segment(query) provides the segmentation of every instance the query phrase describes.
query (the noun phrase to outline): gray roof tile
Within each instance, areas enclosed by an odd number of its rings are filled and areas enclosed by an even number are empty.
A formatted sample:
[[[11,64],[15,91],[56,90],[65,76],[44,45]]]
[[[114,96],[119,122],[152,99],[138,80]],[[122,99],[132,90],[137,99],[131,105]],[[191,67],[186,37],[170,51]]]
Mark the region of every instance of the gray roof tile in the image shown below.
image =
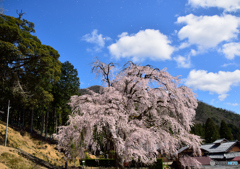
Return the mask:
[[[224,158],[224,154],[223,153],[221,154],[216,154],[210,155],[208,156],[212,159],[223,159]]]
[[[227,159],[235,158],[236,157],[240,156],[240,152],[229,152],[231,153],[227,153],[213,154],[209,155],[210,158],[215,159],[223,159],[225,157]]]
[[[205,144],[201,146],[201,149],[208,151],[210,153],[218,153],[225,152],[237,142],[238,141],[229,141],[231,142],[226,142],[219,144],[221,145],[212,144],[214,143],[210,144]]]
[[[228,153],[225,153],[225,157],[228,158],[233,158],[239,156],[240,156],[240,152],[232,152]]]
[[[182,148],[178,150],[178,153],[180,153],[189,148],[189,146],[184,146],[186,147],[182,147]]]
[[[219,139],[213,142],[214,144],[223,142],[224,141],[229,141],[227,139],[223,138],[221,139]]]

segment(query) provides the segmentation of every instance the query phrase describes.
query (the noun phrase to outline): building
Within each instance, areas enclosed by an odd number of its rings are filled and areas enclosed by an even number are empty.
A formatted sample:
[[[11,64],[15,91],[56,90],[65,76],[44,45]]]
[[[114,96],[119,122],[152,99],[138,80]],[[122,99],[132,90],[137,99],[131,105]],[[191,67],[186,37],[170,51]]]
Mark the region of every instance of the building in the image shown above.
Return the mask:
[[[219,139],[212,143],[208,144],[203,144],[201,147],[202,156],[209,156],[212,160],[219,161],[230,161],[234,160],[236,161],[240,160],[240,143],[238,140],[232,141],[228,141],[227,139],[223,138],[224,139]],[[184,155],[193,156],[193,151],[187,146],[186,146],[178,150],[179,156],[180,157]]]

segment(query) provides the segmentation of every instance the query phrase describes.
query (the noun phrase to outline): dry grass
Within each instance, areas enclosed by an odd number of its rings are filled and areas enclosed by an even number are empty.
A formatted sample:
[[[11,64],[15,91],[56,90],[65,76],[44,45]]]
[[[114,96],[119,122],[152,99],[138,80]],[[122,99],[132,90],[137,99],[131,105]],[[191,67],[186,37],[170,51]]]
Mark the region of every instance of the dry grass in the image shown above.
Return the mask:
[[[64,158],[64,154],[55,149],[57,145],[53,144],[49,144],[48,142],[31,137],[30,133],[24,132],[20,132],[9,127],[8,130],[8,144],[7,142],[8,147],[1,146],[0,149],[0,159],[4,159],[7,161],[5,164],[3,160],[0,160],[0,168],[4,168],[5,166],[4,165],[9,166],[7,167],[12,168],[11,164],[17,161],[20,165],[21,164],[27,163],[25,158],[19,156],[15,148],[19,148],[26,152],[35,156],[54,165],[60,165],[58,166],[62,165],[54,161],[55,160],[62,163],[64,164],[65,162]],[[6,126],[2,124],[0,124],[0,144],[2,145],[4,144],[5,136]],[[77,158],[75,165],[79,167],[79,158]],[[68,161],[69,166],[74,165],[74,162],[72,162]],[[42,155],[45,155],[53,159],[55,159],[53,160],[49,159]],[[33,165],[29,163],[29,166]],[[15,159],[16,160],[11,160],[11,159]],[[12,148],[9,147],[14,147]]]
[[[0,163],[0,168],[3,169],[11,169],[9,168],[5,165],[2,163]]]
[[[8,149],[6,146],[5,151],[7,152],[2,152],[0,156],[0,168],[4,168],[19,169],[45,169],[45,167],[42,167],[36,164],[31,161],[27,160],[27,159],[20,156],[15,152],[11,152],[6,150]],[[2,146],[1,147],[2,149]]]

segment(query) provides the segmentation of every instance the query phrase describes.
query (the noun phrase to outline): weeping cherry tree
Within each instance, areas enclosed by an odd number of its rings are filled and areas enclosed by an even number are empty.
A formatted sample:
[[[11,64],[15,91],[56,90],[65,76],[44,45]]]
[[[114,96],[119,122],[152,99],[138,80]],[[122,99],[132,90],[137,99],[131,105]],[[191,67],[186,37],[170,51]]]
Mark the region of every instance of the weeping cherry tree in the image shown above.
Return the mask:
[[[198,104],[194,94],[190,88],[180,85],[181,81],[180,77],[174,77],[169,74],[166,69],[160,70],[149,65],[145,66],[137,65],[131,62],[126,63],[121,71],[114,77],[113,71],[116,65],[112,63],[106,64],[96,59],[92,66],[92,71],[96,73],[96,77],[100,75],[105,86],[99,94],[89,90],[90,94],[79,96],[72,96],[69,104],[72,108],[72,115],[69,117],[68,126],[61,126],[59,132],[55,137],[59,141],[58,148],[64,148],[67,156],[71,159],[71,151],[73,147],[82,158],[85,152],[91,146],[92,152],[97,152],[100,148],[94,136],[105,132],[103,140],[106,146],[110,141],[114,146],[117,167],[123,168],[123,161],[129,161],[134,160],[148,165],[156,161],[156,155],[165,153],[169,155],[177,157],[179,148],[183,146],[188,146],[192,148],[195,154],[201,154],[200,148],[201,140],[199,136],[194,135],[189,132],[195,116],[195,110]],[[191,157],[185,157],[183,162],[191,160]],[[195,165],[199,164],[196,160],[192,159]]]

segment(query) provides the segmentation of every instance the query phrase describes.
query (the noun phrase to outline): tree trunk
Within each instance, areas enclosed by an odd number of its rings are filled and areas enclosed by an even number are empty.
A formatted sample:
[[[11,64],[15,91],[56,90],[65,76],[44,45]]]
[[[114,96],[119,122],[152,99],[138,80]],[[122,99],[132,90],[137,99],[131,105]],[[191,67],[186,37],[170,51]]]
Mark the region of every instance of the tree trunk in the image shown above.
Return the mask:
[[[61,123],[62,121],[61,117],[61,113],[59,113],[59,126],[63,124]],[[61,118],[61,122],[60,120]]]
[[[46,119],[45,132],[45,138],[46,140],[47,136],[48,122],[49,110],[49,106],[48,104],[47,114],[46,115]]]
[[[57,133],[57,127],[55,129],[55,126],[57,126],[56,116],[56,106],[54,106],[53,119],[52,132],[52,139],[54,139],[53,136],[54,133]]]
[[[25,109],[23,109],[22,124],[23,129],[25,127],[24,120],[25,113]]]
[[[57,115],[55,113],[56,117],[56,135],[58,132],[57,128],[58,124]]]
[[[31,116],[31,129],[30,130],[32,134],[33,128],[33,119],[34,113],[34,109],[32,109]]]
[[[41,127],[41,136],[42,136],[44,128],[44,105],[42,105],[42,120],[41,124],[42,122]]]
[[[18,117],[17,121],[18,123],[18,127],[20,127],[21,119],[20,117],[21,115],[20,111],[21,112],[18,107]]]
[[[115,167],[116,169],[121,168],[119,169],[124,169],[124,165],[123,160],[117,153],[115,149]]]
[[[54,107],[54,113],[53,117],[54,115],[53,119],[54,123],[53,121],[53,133],[56,133],[55,129],[56,123],[57,122],[56,119],[56,107]]]
[[[53,139],[53,137],[55,126],[55,121],[54,117],[55,113],[55,108],[54,106],[53,111],[51,111],[51,121],[50,119],[51,124],[48,125],[52,127],[50,127],[51,129],[51,139]],[[49,114],[49,116],[50,116],[50,115]]]

